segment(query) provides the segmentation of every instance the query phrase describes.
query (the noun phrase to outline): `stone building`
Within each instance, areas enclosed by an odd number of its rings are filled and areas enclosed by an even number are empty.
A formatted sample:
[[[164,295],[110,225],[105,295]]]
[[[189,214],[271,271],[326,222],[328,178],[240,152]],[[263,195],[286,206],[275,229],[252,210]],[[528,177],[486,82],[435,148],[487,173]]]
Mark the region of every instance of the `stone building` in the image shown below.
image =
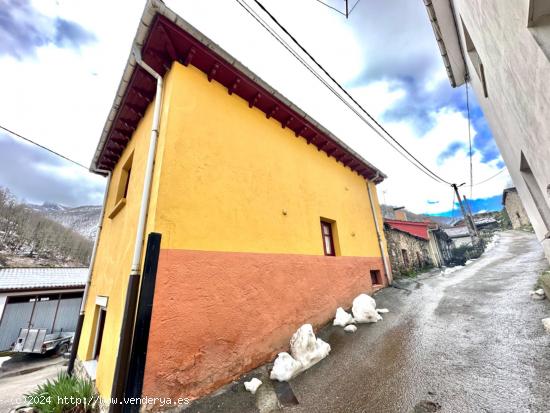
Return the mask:
[[[550,258],[550,169],[547,164],[550,157],[550,81],[550,0],[505,1],[501,0],[424,0],[435,35],[451,85],[457,87],[469,82],[472,86],[528,216],[548,258]]]
[[[507,213],[509,217],[513,228],[516,229],[527,227],[531,225],[529,218],[520,198],[516,188],[506,188],[503,193],[502,203],[505,208]]]
[[[395,275],[402,275],[430,266],[437,265],[431,246],[428,231],[429,223],[386,219],[384,222],[384,230],[387,242],[392,272]]]

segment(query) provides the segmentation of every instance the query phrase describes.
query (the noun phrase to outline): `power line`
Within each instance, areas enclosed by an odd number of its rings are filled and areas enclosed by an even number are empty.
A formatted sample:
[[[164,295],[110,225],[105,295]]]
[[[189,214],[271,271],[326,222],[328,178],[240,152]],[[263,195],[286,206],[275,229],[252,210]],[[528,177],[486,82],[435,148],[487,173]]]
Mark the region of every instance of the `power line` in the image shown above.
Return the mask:
[[[344,13],[340,10],[320,0],[315,0],[319,3],[345,16],[346,14]]]
[[[472,149],[471,126],[471,119],[469,103],[468,78],[466,78],[465,86],[466,92],[466,104],[467,108],[468,128],[469,151],[470,180],[470,198],[473,198],[473,172]]]
[[[334,94],[375,132],[399,153],[419,170],[439,183],[451,184],[433,172],[413,155],[376,120],[367,112],[365,108],[356,101],[334,78],[288,31],[259,1],[253,0],[277,25],[322,71],[368,118],[368,120],[363,116],[345,99],[299,55],[254,11],[244,2],[240,0],[236,0],[239,5],[246,11],[303,65]],[[410,158],[400,151],[397,147],[403,150]],[[371,122],[373,122],[380,130],[374,127]],[[385,134],[380,133],[381,129]],[[392,141],[391,143],[388,138]]]
[[[505,171],[506,171],[506,168],[503,168],[495,174],[488,178],[480,182],[473,184],[473,186],[479,185],[489,181],[496,177]]]
[[[17,137],[25,141],[41,148],[42,149],[47,151],[72,163],[89,171],[89,168],[76,161],[73,160],[57,152],[42,145],[11,130],[1,125],[0,124],[0,129],[1,129],[7,132],[12,135]]]

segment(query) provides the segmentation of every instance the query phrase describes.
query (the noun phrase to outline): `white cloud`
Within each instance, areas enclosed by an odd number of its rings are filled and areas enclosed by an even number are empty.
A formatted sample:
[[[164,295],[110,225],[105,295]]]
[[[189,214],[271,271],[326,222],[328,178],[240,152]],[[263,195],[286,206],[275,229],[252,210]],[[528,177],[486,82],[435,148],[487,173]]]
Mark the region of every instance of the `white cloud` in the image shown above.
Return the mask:
[[[50,46],[40,48],[35,58],[22,60],[2,58],[0,62],[4,76],[0,78],[2,124],[37,140],[42,144],[85,164],[91,160],[124,67],[144,3],[130,0],[107,1],[61,0],[35,1],[34,6],[47,16],[57,16],[77,22],[95,35],[98,40],[78,51]],[[390,177],[380,186],[388,203],[403,205],[416,212],[437,212],[450,209],[452,194],[450,188],[434,182],[413,167],[383,141],[302,66],[234,1],[214,0],[208,2],[167,0],[167,4],[260,76],[332,131]],[[351,82],[363,73],[370,62],[379,68],[384,62],[384,49],[400,62],[401,66],[386,69],[403,71],[407,56],[401,56],[404,47],[424,48],[437,46],[434,38],[411,39],[412,25],[396,39],[396,44],[387,44],[388,39],[359,37],[356,25],[314,1],[267,0],[263,2],[341,83]],[[440,165],[435,162],[440,153],[454,140],[467,141],[467,126],[465,117],[455,110],[444,108],[431,114],[434,125],[422,136],[406,118],[384,125],[412,152],[446,179],[461,182],[468,181],[468,157],[464,151],[460,151]],[[387,109],[397,107],[408,91],[383,78],[364,86],[356,87],[351,91],[379,120]],[[474,189],[474,198],[499,194],[509,178],[506,173]],[[474,157],[474,180],[479,181],[497,172],[496,162],[484,165],[478,153]],[[446,80],[442,62],[423,85],[426,90],[433,90]],[[384,7],[367,2],[357,7]],[[431,32],[426,16],[426,28],[422,28],[421,33]],[[418,71],[418,67],[410,67],[411,76]],[[428,205],[427,200],[440,202]]]

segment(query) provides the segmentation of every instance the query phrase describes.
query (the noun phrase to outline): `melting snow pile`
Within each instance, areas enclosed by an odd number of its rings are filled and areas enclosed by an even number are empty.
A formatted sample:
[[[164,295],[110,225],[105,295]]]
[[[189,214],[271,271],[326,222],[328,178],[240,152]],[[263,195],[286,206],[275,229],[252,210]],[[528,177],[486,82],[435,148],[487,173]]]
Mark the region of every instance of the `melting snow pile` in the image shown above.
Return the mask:
[[[340,326],[344,327],[349,324],[353,324],[355,322],[352,315],[346,312],[342,307],[338,307],[336,311],[335,318],[333,322],[334,327],[335,326]]]
[[[374,323],[382,319],[376,310],[376,303],[373,298],[366,294],[361,294],[353,300],[352,309],[353,316],[354,320],[358,323]]]
[[[252,378],[250,381],[246,382],[244,382],[244,386],[246,390],[253,394],[255,394],[258,388],[262,385],[262,381],[256,378]]]
[[[498,235],[494,235],[488,243],[486,244],[484,252],[486,252],[485,253],[489,251],[495,246],[498,239]]]
[[[443,272],[442,270],[442,274],[447,275],[451,274],[465,267],[460,265],[458,266],[453,267],[449,268],[446,268]]]
[[[327,356],[331,349],[329,344],[320,339],[315,337],[311,324],[305,324],[295,332],[290,341],[290,354],[285,352],[279,353],[274,364],[269,378],[280,381],[287,381],[309,368]]]
[[[549,333],[550,333],[550,318],[544,318],[546,319],[542,319],[542,323],[546,332]]]
[[[532,299],[537,300],[543,300],[545,297],[545,293],[543,289],[541,287],[540,289],[533,291],[530,292],[530,295]]]
[[[344,327],[344,331],[348,332],[353,333],[357,331],[357,326],[351,324]]]

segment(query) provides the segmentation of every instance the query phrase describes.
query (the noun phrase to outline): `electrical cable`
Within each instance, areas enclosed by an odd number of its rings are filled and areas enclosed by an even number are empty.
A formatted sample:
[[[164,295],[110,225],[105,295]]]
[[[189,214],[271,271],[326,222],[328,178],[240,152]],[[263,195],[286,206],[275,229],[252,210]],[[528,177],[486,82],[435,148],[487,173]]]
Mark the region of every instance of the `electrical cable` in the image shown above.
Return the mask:
[[[303,65],[315,76],[333,93],[357,115],[376,133],[406,159],[418,169],[431,178],[438,182],[450,185],[450,183],[433,172],[413,155],[377,121],[349,94],[319,62],[297,41],[259,1],[253,0],[292,40],[329,78],[368,118],[368,120],[363,116],[348,102],[324,79],[314,70],[308,65],[306,61],[293,50],[262,18],[245,3],[240,0],[236,0],[239,5],[246,11],[284,47]],[[414,162],[389,141],[388,137],[411,158],[416,162]],[[381,130],[384,132],[385,136],[376,128],[372,125],[371,121]]]
[[[36,142],[17,133],[1,125],[0,124],[0,129],[1,129],[7,132],[12,135],[17,137],[27,142],[37,146],[44,150],[45,150],[72,163],[89,171],[89,168],[83,165],[78,162],[71,159],[63,155],[44,146]]]
[[[496,177],[508,169],[505,168],[503,168],[495,174],[488,178],[482,181],[478,182],[472,185],[474,186],[482,184],[487,182],[491,180]]]
[[[345,13],[344,13],[338,9],[320,0],[315,0],[319,3],[320,3],[325,6],[345,16]]]
[[[471,119],[469,101],[469,97],[468,78],[465,82],[466,98],[467,113],[468,125],[468,129],[469,151],[469,155],[470,177],[470,198],[473,198],[473,169],[472,152],[472,148],[471,125]]]

